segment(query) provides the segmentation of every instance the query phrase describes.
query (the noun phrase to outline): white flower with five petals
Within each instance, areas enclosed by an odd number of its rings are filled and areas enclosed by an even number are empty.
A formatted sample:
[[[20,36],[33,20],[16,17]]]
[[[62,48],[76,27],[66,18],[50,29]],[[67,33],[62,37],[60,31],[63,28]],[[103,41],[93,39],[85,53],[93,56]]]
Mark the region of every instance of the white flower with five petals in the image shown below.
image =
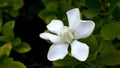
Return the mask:
[[[80,13],[78,8],[75,8],[66,12],[68,18],[69,26],[68,28],[68,26],[64,26],[63,22],[59,20],[53,20],[50,22],[51,23],[47,25],[47,29],[53,33],[54,34],[48,33],[45,32],[40,34],[40,37],[46,40],[49,40],[54,44],[50,46],[47,57],[48,59],[48,60],[52,61],[56,61],[57,60],[62,59],[67,55],[68,51],[68,48],[70,44],[71,50],[71,54],[72,56],[80,61],[85,61],[88,57],[89,53],[89,49],[88,45],[79,41],[76,40],[80,39],[85,38],[89,36],[91,36],[89,35],[93,32],[95,25],[96,24],[92,21],[88,20],[81,20],[80,17]]]

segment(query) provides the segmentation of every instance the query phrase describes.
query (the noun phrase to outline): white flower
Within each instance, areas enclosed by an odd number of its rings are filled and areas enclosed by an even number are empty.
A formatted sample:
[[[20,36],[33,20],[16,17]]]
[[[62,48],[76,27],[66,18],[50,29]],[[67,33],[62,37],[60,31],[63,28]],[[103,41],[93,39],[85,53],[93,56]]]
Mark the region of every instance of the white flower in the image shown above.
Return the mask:
[[[93,21],[87,20],[81,20],[80,17],[80,13],[78,8],[75,8],[66,12],[67,14],[68,19],[69,23],[69,28],[68,26],[64,26],[63,22],[59,20],[53,20],[50,22],[51,23],[47,25],[47,29],[53,33],[53,34],[48,33],[44,32],[46,33],[42,33],[41,32],[40,37],[46,40],[50,40],[53,44],[54,45],[51,45],[47,56],[48,60],[52,61],[56,61],[57,60],[62,59],[67,55],[68,51],[68,48],[70,44],[71,50],[71,55],[75,58],[81,61],[85,61],[88,57],[89,53],[89,48],[87,44],[77,41],[77,39],[80,39],[88,37],[92,32],[95,26],[95,23]]]

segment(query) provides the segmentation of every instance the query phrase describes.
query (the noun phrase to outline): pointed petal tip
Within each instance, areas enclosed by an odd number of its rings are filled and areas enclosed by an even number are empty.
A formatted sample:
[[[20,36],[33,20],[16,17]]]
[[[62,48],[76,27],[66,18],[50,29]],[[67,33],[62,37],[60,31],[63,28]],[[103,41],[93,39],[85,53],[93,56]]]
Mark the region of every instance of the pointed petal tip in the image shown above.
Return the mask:
[[[40,38],[45,39],[47,38],[45,36],[44,33],[40,33],[39,36]]]
[[[42,39],[49,40],[53,43],[63,43],[63,40],[62,42],[61,37],[53,34],[47,33],[42,33],[39,35]]]

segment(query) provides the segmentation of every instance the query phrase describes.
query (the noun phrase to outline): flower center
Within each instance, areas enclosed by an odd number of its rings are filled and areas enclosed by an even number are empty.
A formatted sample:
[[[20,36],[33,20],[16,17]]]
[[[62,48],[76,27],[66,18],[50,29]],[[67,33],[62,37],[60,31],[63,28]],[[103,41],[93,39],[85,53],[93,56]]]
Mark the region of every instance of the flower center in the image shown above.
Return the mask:
[[[72,33],[69,28],[70,27],[64,26],[65,27],[61,28],[60,33],[61,38],[62,36],[62,40],[66,43],[71,43],[74,38],[74,37]]]

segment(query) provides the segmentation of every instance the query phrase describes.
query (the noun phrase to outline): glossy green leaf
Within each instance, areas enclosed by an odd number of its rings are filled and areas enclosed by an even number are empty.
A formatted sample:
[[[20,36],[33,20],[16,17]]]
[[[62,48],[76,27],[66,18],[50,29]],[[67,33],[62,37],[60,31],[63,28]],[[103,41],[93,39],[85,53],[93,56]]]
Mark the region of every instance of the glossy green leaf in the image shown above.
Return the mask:
[[[9,10],[8,13],[13,17],[17,17],[19,13],[19,11],[17,10],[11,9],[13,10]]]
[[[31,49],[30,45],[24,42],[20,43],[18,46],[14,47],[14,50],[19,53],[25,53],[31,50]]]
[[[10,65],[14,62],[13,58],[4,57],[0,59],[1,60],[0,63],[0,68],[9,68]]]
[[[9,56],[11,52],[12,46],[12,44],[10,42],[5,44],[1,47],[0,48],[0,57],[5,56]]]
[[[26,68],[26,66],[22,63],[18,61],[14,61],[9,67],[10,68]]]
[[[91,65],[91,68],[104,68],[104,66],[102,62],[101,56],[99,55],[97,55],[96,60],[95,58],[92,62],[91,60],[89,64]]]
[[[46,7],[46,11],[48,11],[54,13],[58,12],[57,7],[58,9],[57,5],[59,5],[55,2],[52,2],[48,3]]]
[[[6,22],[3,26],[2,31],[4,35],[6,34],[10,34],[8,33],[9,31],[10,33],[11,29],[12,31],[15,25],[15,21],[10,21]]]
[[[4,58],[0,59],[1,60],[0,63],[0,68],[26,68],[26,66],[22,63],[18,61],[14,61],[13,58],[3,57]]]
[[[61,0],[58,4],[58,8],[59,12],[63,14],[64,13],[72,7],[72,0]]]
[[[4,35],[0,37],[7,40],[5,40],[2,41],[4,41],[8,40],[7,41],[11,42],[9,41],[13,40],[15,35],[14,36],[14,32],[13,29],[15,25],[15,21],[10,21],[6,22],[3,26],[2,31],[2,35]]]
[[[5,42],[9,42],[10,40],[10,38],[9,40],[7,36],[0,36],[0,41]]]
[[[103,41],[100,43],[99,51],[101,55],[102,55],[107,52],[110,51],[111,51],[111,43],[112,45],[111,41],[105,41],[101,40]]]
[[[46,11],[46,9],[44,9],[40,11],[38,15],[41,19],[45,20],[45,18],[51,14],[50,12]]]
[[[107,24],[102,28],[101,33],[102,37],[106,40],[112,40],[119,35],[120,35],[120,22],[116,22]]]
[[[120,64],[120,51],[109,51],[111,52],[107,52],[101,57],[103,62],[101,62],[105,65],[107,65],[111,66]]]
[[[21,39],[19,38],[15,38],[12,42],[12,43],[14,47],[18,46],[21,42]]]
[[[15,37],[14,32],[13,30],[8,30],[10,31],[6,32],[7,33],[2,35],[4,36],[1,36],[3,40],[3,41],[7,42],[11,42],[14,38]]]
[[[52,21],[50,20],[57,19],[56,16],[52,15],[47,17],[46,16],[45,22],[48,24]]]
[[[23,0],[14,0],[13,4],[13,8],[14,10],[18,10],[24,5]]]
[[[81,62],[72,57],[68,55],[64,58],[64,59],[56,61],[53,62],[53,66],[55,66],[53,68],[59,67],[57,68],[61,67],[64,67],[71,68],[75,66],[76,64],[81,63]]]
[[[97,16],[98,12],[97,11],[87,10],[83,10],[82,12],[84,16],[88,19],[91,19]]]
[[[71,1],[76,4],[74,4],[75,7],[79,7],[82,8],[80,7],[85,6],[85,0],[73,0]]]

